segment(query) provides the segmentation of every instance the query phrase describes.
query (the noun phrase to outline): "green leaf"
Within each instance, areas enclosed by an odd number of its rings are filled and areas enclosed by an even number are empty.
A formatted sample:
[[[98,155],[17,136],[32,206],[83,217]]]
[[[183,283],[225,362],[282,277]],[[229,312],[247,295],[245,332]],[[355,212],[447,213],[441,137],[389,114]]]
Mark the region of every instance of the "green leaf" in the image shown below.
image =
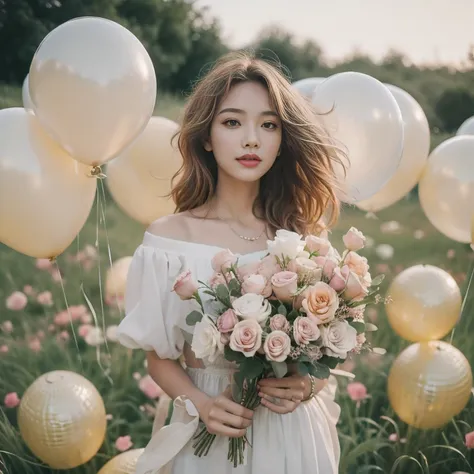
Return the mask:
[[[379,286],[383,281],[385,277],[385,275],[384,274],[380,274],[373,279],[371,283],[371,286]]]
[[[203,316],[204,315],[200,312],[195,310],[188,314],[186,318],[186,322],[189,326],[193,326],[202,320]]]
[[[220,300],[224,300],[228,298],[229,296],[229,291],[225,284],[220,284],[216,287],[215,292],[217,296]]]
[[[310,374],[319,379],[325,379],[329,378],[330,372],[330,370],[328,366],[321,363],[315,361],[314,363],[308,364],[308,369]]]
[[[327,366],[331,369],[332,369],[336,368],[338,364],[344,362],[344,360],[339,358],[326,355],[322,355],[324,356],[318,361],[319,363]]]
[[[355,328],[357,332],[357,334],[361,334],[361,333],[365,332],[365,323],[360,321],[352,321],[348,323],[350,324],[349,325]]]
[[[288,371],[288,367],[286,363],[284,362],[276,362],[272,361],[271,363],[272,369],[277,379],[278,378],[282,378],[286,375]]]
[[[293,309],[288,315],[287,318],[289,321],[293,321],[299,316],[299,312],[298,311]]]
[[[231,346],[226,345],[224,349],[224,356],[226,360],[233,362],[241,363],[247,359],[243,353],[234,351],[229,347]]]
[[[254,357],[250,357],[240,363],[239,367],[239,371],[244,375],[246,379],[254,379],[261,375],[264,367],[262,362],[258,358]]]
[[[238,280],[234,278],[235,279],[230,280],[228,284],[228,288],[231,294],[234,293],[239,293],[233,296],[237,296],[240,295],[241,286]]]
[[[305,376],[309,374],[309,363],[303,362],[298,362],[297,366],[297,370],[300,375]]]
[[[286,316],[287,316],[287,310],[284,304],[280,304],[278,307],[278,313],[283,315]]]

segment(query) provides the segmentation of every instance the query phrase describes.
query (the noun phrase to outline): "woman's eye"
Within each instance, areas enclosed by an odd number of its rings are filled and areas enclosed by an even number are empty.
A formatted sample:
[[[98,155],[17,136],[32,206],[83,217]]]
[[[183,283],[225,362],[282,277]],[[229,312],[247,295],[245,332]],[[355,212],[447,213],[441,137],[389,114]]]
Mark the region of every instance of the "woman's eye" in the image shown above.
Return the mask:
[[[229,119],[224,122],[224,124],[228,125],[230,127],[235,127],[239,125],[239,123],[238,121],[233,119]]]
[[[264,128],[266,128],[272,130],[277,128],[277,125],[275,123],[271,122],[266,122],[263,124]]]

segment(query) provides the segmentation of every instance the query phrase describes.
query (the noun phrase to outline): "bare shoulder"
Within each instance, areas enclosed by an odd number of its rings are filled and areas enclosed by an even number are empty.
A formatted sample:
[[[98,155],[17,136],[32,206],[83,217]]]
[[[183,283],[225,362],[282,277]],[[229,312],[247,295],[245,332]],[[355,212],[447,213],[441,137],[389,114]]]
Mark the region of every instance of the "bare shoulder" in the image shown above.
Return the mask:
[[[158,219],[151,223],[147,230],[150,233],[162,237],[176,239],[185,239],[187,236],[187,225],[185,213],[176,214],[165,216]]]

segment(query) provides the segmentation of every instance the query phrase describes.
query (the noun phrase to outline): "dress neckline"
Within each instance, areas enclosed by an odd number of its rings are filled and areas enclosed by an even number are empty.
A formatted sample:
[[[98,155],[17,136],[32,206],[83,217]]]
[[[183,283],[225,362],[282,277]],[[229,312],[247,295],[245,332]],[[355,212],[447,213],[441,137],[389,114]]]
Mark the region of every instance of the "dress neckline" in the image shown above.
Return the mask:
[[[148,231],[145,231],[144,243],[148,243],[150,241],[162,241],[165,247],[171,247],[171,250],[177,250],[177,248],[186,246],[190,248],[194,247],[203,249],[203,248],[211,250],[216,252],[229,249],[228,250],[233,251],[226,247],[219,246],[196,242],[187,241],[168,237],[159,236]],[[264,254],[268,252],[267,248],[266,249],[243,253],[231,252],[238,257],[242,257],[242,258],[260,254]]]

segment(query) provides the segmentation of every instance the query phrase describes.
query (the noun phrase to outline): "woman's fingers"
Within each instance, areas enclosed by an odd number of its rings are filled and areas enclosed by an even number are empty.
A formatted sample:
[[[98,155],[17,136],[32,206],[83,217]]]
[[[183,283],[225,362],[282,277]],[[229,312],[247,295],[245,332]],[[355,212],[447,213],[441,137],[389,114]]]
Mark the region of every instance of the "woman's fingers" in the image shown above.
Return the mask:
[[[281,414],[285,414],[293,412],[299,404],[301,402],[293,402],[288,400],[282,399],[278,401],[276,400],[272,401],[265,399],[267,398],[262,398],[261,402],[263,406],[276,413]]]
[[[259,396],[264,398],[269,399],[269,397],[273,397],[295,401],[301,401],[303,398],[303,390],[299,390],[279,388],[267,387],[262,387],[259,392]]]

